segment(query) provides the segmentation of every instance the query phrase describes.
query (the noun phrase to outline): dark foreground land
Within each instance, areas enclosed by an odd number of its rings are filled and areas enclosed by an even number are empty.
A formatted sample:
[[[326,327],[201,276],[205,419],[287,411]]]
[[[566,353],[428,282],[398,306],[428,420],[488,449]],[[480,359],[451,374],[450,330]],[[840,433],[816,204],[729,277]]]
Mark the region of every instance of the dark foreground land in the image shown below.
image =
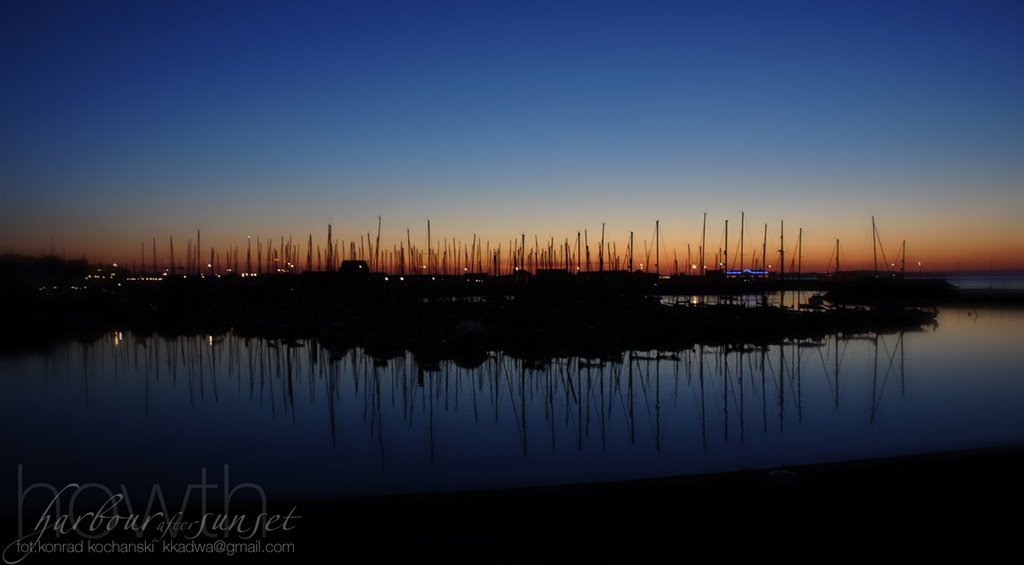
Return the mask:
[[[462,494],[444,494],[330,501],[302,505],[308,518],[295,544],[312,557],[344,556],[350,550],[371,558],[417,559],[432,555],[440,558],[488,561],[549,562],[584,560],[628,562],[639,560],[692,561],[752,559],[760,560],[831,561],[853,557],[876,559],[966,556],[989,561],[1013,546],[1019,534],[1021,505],[1024,501],[1024,449],[1006,449],[894,458],[654,480]]]
[[[555,563],[568,562],[706,562],[710,561],[827,562],[962,559],[978,562],[998,562],[1017,551],[1023,495],[1024,448],[1013,448],[914,456],[627,482],[508,490],[270,503],[269,512],[285,513],[294,506],[301,517],[293,531],[270,534],[265,542],[294,543],[295,554],[211,556],[156,553],[145,556],[146,562],[481,562]],[[138,555],[105,560],[138,563]],[[57,562],[78,562],[77,556],[61,556]],[[14,532],[11,520],[0,531]]]

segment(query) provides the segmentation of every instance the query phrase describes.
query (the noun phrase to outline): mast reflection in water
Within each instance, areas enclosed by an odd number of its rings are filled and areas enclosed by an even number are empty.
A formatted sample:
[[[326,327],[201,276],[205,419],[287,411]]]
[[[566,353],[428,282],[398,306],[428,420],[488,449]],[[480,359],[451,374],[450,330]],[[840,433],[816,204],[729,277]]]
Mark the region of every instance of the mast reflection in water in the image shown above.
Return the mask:
[[[59,483],[96,481],[107,484],[188,484],[203,467],[215,471],[228,464],[238,480],[257,482],[274,497],[314,497],[567,483],[675,475],[1020,443],[1024,436],[1024,386],[1019,378],[1019,352],[1012,336],[1022,334],[1024,319],[1019,312],[946,310],[936,331],[854,336],[832,335],[819,340],[756,346],[698,345],[683,351],[632,351],[607,360],[564,358],[534,363],[494,352],[473,368],[445,361],[422,365],[409,354],[378,360],[361,350],[331,352],[312,341],[289,342],[227,335],[166,338],[117,332],[92,343],[76,343],[0,360],[0,422],[12,477],[18,463],[35,479]]]

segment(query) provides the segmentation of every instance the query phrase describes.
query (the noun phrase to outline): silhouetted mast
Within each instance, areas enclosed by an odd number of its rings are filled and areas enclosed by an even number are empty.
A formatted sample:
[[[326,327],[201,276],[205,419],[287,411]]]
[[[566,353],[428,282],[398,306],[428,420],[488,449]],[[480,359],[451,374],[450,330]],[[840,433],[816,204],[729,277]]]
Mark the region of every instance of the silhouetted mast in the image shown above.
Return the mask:
[[[739,269],[741,272],[744,268],[744,244],[745,222],[745,212],[741,212],[741,234],[739,248],[740,249],[739,254]]]
[[[700,270],[702,276],[706,275],[705,253],[706,237],[706,222],[707,212],[703,213],[702,231],[700,251]]]
[[[407,243],[409,251],[410,256],[410,264],[414,258],[412,255],[413,249],[411,243],[411,236],[409,228],[407,228]],[[413,272],[415,272],[415,267],[413,267]],[[404,272],[401,274],[405,274]]]
[[[785,258],[784,237],[784,221],[780,219],[780,259],[779,270],[780,280],[784,278],[784,262]]]
[[[660,275],[660,220],[656,220],[655,241],[656,258],[655,261],[655,270],[656,274]]]
[[[633,272],[633,232],[631,229],[630,234],[630,272]]]
[[[902,255],[901,270],[901,274],[905,276],[906,260],[906,242],[907,241],[903,240],[902,245]]]
[[[835,269],[837,275],[840,270],[840,241],[837,237],[836,241],[835,262]]]
[[[874,216],[871,217],[872,223],[872,234],[873,256],[873,267],[875,278],[878,274],[877,263],[877,254],[876,235],[877,233]]]
[[[378,228],[374,248],[374,270],[380,272],[379,255],[380,236],[381,228],[381,223],[382,221],[381,216],[378,216]]]
[[[535,232],[535,243],[533,263],[533,270],[535,275],[539,265],[538,261],[539,261],[540,250],[539,245],[539,238]]]
[[[728,218],[725,221],[725,241],[723,255],[723,275],[729,269],[728,254]]]
[[[583,233],[584,237],[584,249],[586,262],[585,263],[586,271],[589,272],[591,271],[591,263],[589,245],[588,235],[588,231],[585,229]]]
[[[798,255],[797,268],[798,280],[802,275],[802,226],[798,233]]]
[[[766,266],[766,251],[767,233],[768,225],[767,222],[764,226],[763,240],[762,245],[762,259],[761,270],[767,273]]]
[[[307,248],[307,252],[306,271],[312,271],[312,263],[313,245],[311,232],[308,236]]]
[[[581,272],[580,271],[580,262],[582,261],[581,252],[582,250],[580,246],[580,231],[578,228],[577,233],[577,273]]]
[[[332,236],[332,226],[330,222],[328,225],[327,237],[326,250],[326,271],[333,271],[333,259]]]
[[[525,232],[521,236],[519,254],[520,252],[519,265],[521,270],[526,270],[526,256],[527,258],[525,243]]]

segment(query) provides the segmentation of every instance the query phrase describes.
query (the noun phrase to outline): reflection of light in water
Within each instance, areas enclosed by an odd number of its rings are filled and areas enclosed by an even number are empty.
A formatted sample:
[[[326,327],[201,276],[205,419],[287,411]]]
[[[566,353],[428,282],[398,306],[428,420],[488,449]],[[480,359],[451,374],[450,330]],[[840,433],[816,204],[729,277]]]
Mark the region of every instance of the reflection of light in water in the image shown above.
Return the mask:
[[[134,462],[186,477],[198,467],[222,465],[229,459],[278,491],[308,488],[308,494],[426,490],[646,477],[952,449],[1019,440],[1024,436],[1024,419],[1019,410],[1024,389],[1013,364],[1024,314],[983,311],[980,318],[955,309],[946,311],[936,332],[837,337],[748,346],[705,345],[675,352],[647,351],[611,355],[611,359],[557,358],[545,363],[526,362],[497,351],[460,365],[446,360],[422,367],[405,351],[381,363],[357,347],[331,352],[311,340],[283,341],[210,334],[168,339],[116,331],[113,341],[62,347],[10,372],[1,362],[0,426],[28,428],[42,421],[74,422],[75,433],[38,442],[14,441],[14,457],[60,470],[69,456],[86,456],[116,434],[125,454],[105,465],[119,481]],[[167,445],[190,445],[182,456],[171,456]],[[294,470],[301,467],[311,480],[296,486]],[[267,463],[266,452],[289,463],[278,467]],[[133,478],[152,479],[152,468]]]

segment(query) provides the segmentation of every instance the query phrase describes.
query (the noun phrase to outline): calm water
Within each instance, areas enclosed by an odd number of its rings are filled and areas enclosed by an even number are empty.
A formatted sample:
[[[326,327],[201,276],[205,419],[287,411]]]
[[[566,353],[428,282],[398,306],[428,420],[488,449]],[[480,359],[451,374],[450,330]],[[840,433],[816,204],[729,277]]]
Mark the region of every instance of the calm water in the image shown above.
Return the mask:
[[[944,277],[950,283],[960,288],[969,289],[1003,289],[1024,290],[1024,274],[1014,271],[1001,274],[951,274]]]
[[[937,329],[914,333],[844,337],[758,348],[699,347],[678,352],[633,352],[607,364],[572,358],[534,367],[496,352],[479,368],[463,368],[448,363],[423,371],[411,356],[378,363],[357,349],[335,358],[312,342],[287,343],[227,335],[170,339],[113,332],[95,343],[68,343],[45,353],[0,358],[0,434],[4,448],[3,485],[15,484],[20,463],[26,482],[95,482],[146,489],[157,483],[171,496],[199,479],[203,468],[218,478],[229,465],[231,483],[253,482],[274,499],[566,483],[661,476],[1024,443],[1023,311],[942,310]]]

